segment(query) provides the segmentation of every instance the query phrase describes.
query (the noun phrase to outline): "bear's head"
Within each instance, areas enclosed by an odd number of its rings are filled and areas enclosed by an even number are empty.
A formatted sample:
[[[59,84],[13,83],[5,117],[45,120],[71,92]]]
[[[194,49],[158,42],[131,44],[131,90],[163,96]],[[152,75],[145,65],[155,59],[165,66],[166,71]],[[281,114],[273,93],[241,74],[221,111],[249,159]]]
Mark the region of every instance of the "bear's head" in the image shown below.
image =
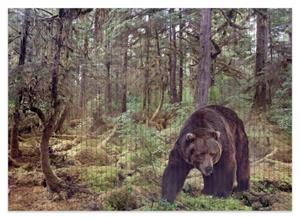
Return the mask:
[[[180,144],[181,152],[185,161],[199,170],[200,170],[203,175],[208,176],[213,173],[213,167],[219,160],[221,156],[222,152],[222,147],[219,140],[220,138],[220,132],[209,129],[198,129],[187,133],[183,135]]]

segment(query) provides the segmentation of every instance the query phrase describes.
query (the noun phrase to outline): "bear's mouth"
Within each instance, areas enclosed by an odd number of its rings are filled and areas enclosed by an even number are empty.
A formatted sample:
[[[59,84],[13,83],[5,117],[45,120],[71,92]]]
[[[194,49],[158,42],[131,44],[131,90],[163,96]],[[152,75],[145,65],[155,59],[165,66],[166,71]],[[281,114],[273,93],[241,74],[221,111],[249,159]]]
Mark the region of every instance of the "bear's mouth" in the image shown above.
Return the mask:
[[[207,172],[203,172],[201,171],[202,174],[206,176],[210,176],[212,173],[213,172],[205,173]]]
[[[206,176],[210,176],[213,172],[213,168],[211,167],[207,167],[203,168],[199,167],[196,167],[202,174]]]

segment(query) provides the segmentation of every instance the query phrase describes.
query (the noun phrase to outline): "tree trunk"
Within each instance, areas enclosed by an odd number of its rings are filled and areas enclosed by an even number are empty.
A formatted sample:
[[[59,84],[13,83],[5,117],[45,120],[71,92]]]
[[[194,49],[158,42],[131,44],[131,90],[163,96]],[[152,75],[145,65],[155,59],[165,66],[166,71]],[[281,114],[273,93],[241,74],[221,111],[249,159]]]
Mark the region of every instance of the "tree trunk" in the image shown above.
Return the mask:
[[[120,86],[122,90],[122,72],[121,74],[123,67],[123,65],[119,65],[118,64],[117,69],[115,72],[115,76],[114,91],[115,89],[114,101],[118,103],[120,99],[120,92],[121,94],[120,90]],[[120,59],[120,63],[122,63],[124,58],[123,55]],[[121,104],[122,106],[122,103]]]
[[[110,41],[108,40],[106,47],[106,61],[105,66],[106,64],[106,79],[105,96],[105,101],[106,111],[109,113],[111,113],[112,109],[112,101],[111,84],[111,72],[110,74],[111,66],[111,62],[112,62],[111,58],[112,58]]]
[[[257,23],[256,40],[256,63],[255,68],[256,88],[252,108],[255,110],[261,110],[265,111],[271,103],[270,90],[269,82],[266,78],[266,69],[268,46],[268,13],[267,9],[257,9],[257,18],[256,25]]]
[[[208,94],[209,88],[211,85],[211,62],[212,64],[211,55],[211,9],[200,9],[200,14],[201,18],[200,25],[200,33],[199,40],[200,46],[199,50],[200,60],[199,69],[197,79],[197,84],[196,103],[198,108],[205,106],[208,102]]]
[[[180,21],[179,28],[179,55],[180,53],[179,62],[179,83],[178,98],[179,102],[182,102],[183,90],[183,69],[184,55],[182,41],[183,34],[183,30],[184,24],[182,20],[182,10],[180,10],[179,17],[179,23]]]
[[[64,110],[59,119],[56,125],[55,132],[58,133],[62,133],[63,131],[63,125],[65,121],[69,114],[70,108],[70,107],[67,102],[67,105],[66,105]]]
[[[271,10],[269,10],[268,13],[268,31],[269,43],[270,61],[272,65],[273,59],[273,42],[272,37],[273,39],[272,32],[272,17]]]
[[[59,109],[55,109],[55,113],[51,115],[51,117],[48,122],[45,126],[43,130],[43,133],[40,147],[41,157],[41,165],[43,173],[45,177],[46,181],[48,187],[51,192],[60,192],[62,189],[62,185],[60,181],[56,175],[54,173],[51,168],[49,157],[49,141],[51,136],[52,136],[56,119],[57,118],[59,113]]]
[[[96,45],[97,46],[103,42],[103,32],[102,28],[104,23],[105,23],[108,11],[108,9],[102,8],[97,8],[95,12],[94,25],[94,38]]]
[[[89,44],[88,43],[88,32],[87,30],[85,36],[84,40],[83,57],[83,62],[82,60],[83,65],[81,65],[80,70],[81,76],[80,87],[81,91],[80,96],[80,102],[81,114],[85,112],[86,106],[86,82],[86,74],[88,71],[87,63],[88,61],[88,48]]]
[[[127,34],[124,40],[124,46],[123,61],[122,78],[122,101],[121,112],[126,112],[127,108],[127,76],[128,58],[128,36]]]
[[[55,192],[60,192],[62,189],[62,185],[57,177],[52,170],[50,165],[49,156],[49,141],[54,131],[54,129],[60,110],[60,102],[58,99],[58,90],[59,68],[61,52],[61,49],[63,45],[65,33],[63,35],[64,29],[65,20],[72,16],[72,9],[59,9],[59,19],[57,25],[57,30],[55,40],[56,38],[55,45],[56,46],[51,71],[51,86],[52,108],[54,110],[50,110],[50,116],[44,127],[43,132],[40,148],[41,154],[41,164],[42,170],[46,180],[47,185],[50,191]]]
[[[20,114],[21,102],[23,97],[23,93],[22,88],[20,88],[15,99],[15,106],[13,118],[13,125],[11,137],[10,142],[10,150],[11,156],[12,158],[16,158],[20,156],[21,152],[19,148],[19,144],[18,140],[19,132]],[[29,19],[30,9],[25,9],[25,13],[22,28],[21,34],[20,50],[19,61],[18,65],[24,65],[26,56],[27,41],[28,35],[28,31],[30,22]]]
[[[19,143],[18,139],[19,133],[20,112],[20,108],[22,97],[22,92],[20,92],[19,91],[18,96],[15,101],[15,110],[13,116],[13,127],[11,132],[10,147],[10,153],[12,158],[18,158],[21,154],[21,152],[19,148]]]
[[[143,105],[143,109],[147,111],[147,116],[149,112],[150,96],[150,88],[149,86],[150,68],[149,64],[150,65],[149,61],[150,57],[150,37],[151,33],[150,22],[150,15],[146,25],[146,42],[145,40],[146,54],[145,68],[144,79],[144,92]]]
[[[97,8],[95,11],[94,24],[94,37],[95,45],[98,46],[99,44],[99,35],[101,27],[100,18],[101,9]]]
[[[82,66],[86,64],[84,64],[79,66],[80,76],[81,74],[80,81],[80,104],[79,102],[80,110],[80,115],[82,116],[84,112],[86,104],[85,105],[86,99],[85,101],[86,95],[85,93],[86,89],[86,79],[85,68]]]
[[[161,54],[160,50],[159,37],[157,29],[156,32],[156,38],[157,56],[157,66],[160,77],[160,100],[159,104],[157,108],[153,114],[150,120],[153,121],[155,120],[161,110],[163,106],[164,100],[165,90],[165,86],[164,75],[161,70]]]
[[[176,46],[176,34],[175,25],[172,20],[172,14],[174,10],[175,9],[171,9],[169,10],[170,16],[170,25],[169,29],[170,47],[170,70],[170,97],[171,103],[175,103],[178,101],[177,98],[176,77],[176,70],[177,58],[176,51],[177,53]]]

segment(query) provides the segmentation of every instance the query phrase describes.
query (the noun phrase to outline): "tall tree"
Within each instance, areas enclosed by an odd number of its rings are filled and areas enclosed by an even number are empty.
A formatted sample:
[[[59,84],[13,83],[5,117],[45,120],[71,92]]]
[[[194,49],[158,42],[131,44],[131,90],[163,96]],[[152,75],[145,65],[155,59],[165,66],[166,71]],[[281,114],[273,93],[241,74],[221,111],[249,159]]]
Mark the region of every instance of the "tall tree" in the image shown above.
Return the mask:
[[[178,99],[180,103],[182,101],[183,89],[183,74],[184,69],[183,67],[184,63],[184,59],[183,42],[182,44],[183,38],[183,33],[184,23],[182,19],[182,9],[180,9],[179,16],[179,75],[179,79]]]
[[[253,103],[253,109],[266,110],[271,103],[270,85],[266,77],[266,68],[268,53],[268,9],[255,9],[257,15],[256,20],[256,51],[255,68],[256,88]]]
[[[161,68],[162,63],[161,56],[161,51],[159,38],[159,34],[157,28],[155,31],[156,46],[157,52],[156,64],[158,71],[158,72],[160,76],[160,99],[159,104],[157,107],[150,120],[153,121],[156,119],[163,106],[164,100],[166,83],[165,82],[164,75]]]
[[[150,49],[151,43],[150,45],[151,30],[150,15],[147,15],[148,17],[146,24],[145,31],[146,31],[145,35],[146,35],[145,45],[146,49],[146,58],[145,63],[144,82],[144,90],[143,105],[143,109],[147,111],[147,115],[149,111],[150,97],[150,84],[149,86],[150,78]]]
[[[209,88],[211,85],[211,65],[212,61],[211,54],[211,9],[200,9],[200,18],[201,16],[200,24],[199,47],[200,45],[199,52],[199,56],[200,58],[197,78],[196,99],[196,104],[198,108],[205,106],[208,102],[208,94]]]
[[[174,11],[174,9],[170,9],[169,12],[170,16],[169,33],[170,52],[169,56],[170,80],[170,97],[171,103],[174,103],[178,101],[177,95],[176,76],[177,54],[176,35],[176,25],[173,19],[172,15]]]
[[[107,40],[106,45],[106,56],[105,65],[106,69],[105,84],[105,101],[106,111],[109,113],[111,113],[112,109],[112,91],[111,74],[112,56],[112,48],[111,41],[109,38],[109,36],[105,36],[107,37],[106,40]]]
[[[56,22],[56,30],[54,39],[54,53],[53,60],[51,68],[51,98],[50,107],[45,115],[49,115],[47,119],[44,124],[40,146],[41,158],[41,165],[42,171],[45,177],[46,183],[50,191],[54,192],[58,192],[62,191],[65,187],[61,180],[57,177],[53,171],[52,171],[49,159],[49,141],[54,131],[58,119],[61,112],[62,105],[63,100],[59,99],[58,90],[59,80],[61,75],[60,70],[60,64],[62,48],[65,46],[64,44],[68,35],[66,30],[72,25],[72,20],[82,15],[91,11],[91,9],[59,9],[58,17],[53,21]]]
[[[51,71],[51,103],[52,107],[50,115],[44,126],[42,138],[40,147],[41,149],[41,165],[46,181],[48,187],[50,191],[57,192],[61,192],[61,184],[59,180],[52,170],[50,165],[49,156],[49,140],[53,133],[56,122],[60,112],[61,103],[58,98],[58,89],[59,71],[59,67],[61,52],[64,40],[64,36],[63,32],[67,17],[71,15],[71,10],[65,9],[60,9],[58,18],[57,23],[57,27],[55,39],[55,49]]]
[[[12,158],[16,158],[20,156],[21,152],[19,148],[19,143],[18,139],[19,133],[20,113],[21,104],[23,97],[23,90],[24,89],[20,88],[17,93],[17,97],[15,99],[15,106],[13,118],[14,121],[11,135],[10,150],[11,156]],[[29,18],[30,13],[30,9],[25,9],[24,18],[21,33],[20,47],[19,60],[18,65],[20,66],[25,64],[26,53],[28,34],[29,27],[30,23]],[[19,78],[21,81],[21,77],[19,74]]]
[[[121,112],[126,112],[127,108],[127,76],[128,58],[128,35],[129,34],[125,33],[123,47],[123,60],[122,77],[122,93]]]
[[[81,113],[83,113],[85,108],[86,108],[86,92],[87,76],[86,76],[88,69],[87,65],[88,57],[88,45],[89,47],[88,38],[88,31],[87,29],[84,38],[83,48],[82,65],[80,65],[80,86],[80,109]]]

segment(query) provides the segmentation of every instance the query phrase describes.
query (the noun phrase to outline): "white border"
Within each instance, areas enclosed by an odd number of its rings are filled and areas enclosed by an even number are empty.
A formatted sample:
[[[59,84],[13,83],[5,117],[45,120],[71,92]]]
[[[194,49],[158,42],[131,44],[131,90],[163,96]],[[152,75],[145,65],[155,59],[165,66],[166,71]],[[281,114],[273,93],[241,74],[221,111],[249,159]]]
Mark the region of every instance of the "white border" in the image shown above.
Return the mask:
[[[112,0],[93,0],[89,1],[71,0],[62,0],[58,1],[52,0],[42,0],[38,1],[30,0],[8,0],[10,1],[1,0],[0,19],[1,34],[0,43],[1,58],[0,89],[0,122],[1,128],[0,135],[0,157],[1,166],[0,171],[0,218],[29,218],[33,219],[42,217],[52,219],[64,218],[68,217],[77,218],[87,217],[98,218],[117,218],[124,217],[132,219],[135,218],[150,218],[154,217],[165,218],[184,218],[188,217],[195,218],[203,218],[216,217],[224,219],[244,218],[261,217],[272,217],[272,219],[283,218],[300,218],[299,196],[300,154],[300,136],[297,132],[300,128],[300,111],[299,98],[296,94],[300,94],[300,70],[299,65],[300,61],[299,56],[300,50],[298,41],[300,38],[298,28],[300,24],[300,8],[298,4],[299,0],[256,0],[216,1],[210,0],[206,1],[202,0],[152,0],[148,1],[142,0],[137,1],[133,0],[124,0],[120,1]],[[232,7],[237,8],[253,8],[257,7],[278,8],[293,8],[293,104],[293,212],[195,212],[153,212],[149,213],[143,212],[51,212],[8,212],[7,198],[7,187],[8,183],[7,168],[7,102],[7,60],[7,8],[23,8],[25,7],[56,8],[61,7],[84,8],[89,7],[93,8],[98,7],[112,7],[117,8],[124,7],[128,8],[147,7],[166,8],[170,7],[197,8],[203,8],[207,7],[216,8],[228,8]]]

